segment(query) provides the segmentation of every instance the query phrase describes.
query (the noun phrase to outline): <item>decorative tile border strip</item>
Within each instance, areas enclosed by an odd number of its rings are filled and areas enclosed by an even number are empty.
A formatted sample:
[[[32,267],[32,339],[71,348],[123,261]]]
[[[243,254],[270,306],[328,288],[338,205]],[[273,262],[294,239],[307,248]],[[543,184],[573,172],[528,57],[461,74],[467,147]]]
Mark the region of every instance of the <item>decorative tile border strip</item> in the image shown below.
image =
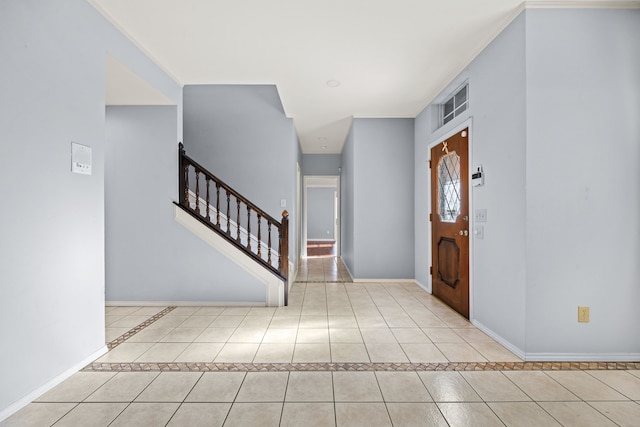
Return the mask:
[[[348,280],[296,280],[295,283],[344,283],[353,283],[352,281]]]
[[[142,330],[155,322],[170,312],[177,308],[176,306],[169,306],[158,313],[152,316],[148,319],[107,344],[108,351],[110,351],[128,339]]]
[[[362,371],[531,371],[554,370],[636,370],[640,369],[640,362],[485,362],[479,363],[471,362],[449,363],[209,363],[205,362],[189,363],[92,363],[82,370],[84,371],[117,372],[157,371],[162,372],[262,372],[287,371],[331,371],[336,372],[347,371],[351,372]]]

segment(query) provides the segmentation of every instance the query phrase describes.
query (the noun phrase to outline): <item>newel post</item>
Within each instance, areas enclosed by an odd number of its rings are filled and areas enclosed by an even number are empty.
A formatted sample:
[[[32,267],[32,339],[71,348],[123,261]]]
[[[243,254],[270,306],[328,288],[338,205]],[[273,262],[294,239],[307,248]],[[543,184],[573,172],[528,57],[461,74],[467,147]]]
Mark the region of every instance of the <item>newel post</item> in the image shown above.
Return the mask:
[[[288,296],[289,284],[288,271],[289,267],[288,252],[289,240],[288,236],[289,224],[289,213],[285,210],[282,214],[281,228],[280,233],[280,244],[279,265],[280,273],[286,280],[284,286],[284,305],[288,306]]]
[[[186,154],[183,143],[181,141],[179,144],[178,173],[179,181],[179,189],[178,187],[179,195],[179,204],[184,207],[188,207],[187,200],[186,175],[186,166],[184,158]]]

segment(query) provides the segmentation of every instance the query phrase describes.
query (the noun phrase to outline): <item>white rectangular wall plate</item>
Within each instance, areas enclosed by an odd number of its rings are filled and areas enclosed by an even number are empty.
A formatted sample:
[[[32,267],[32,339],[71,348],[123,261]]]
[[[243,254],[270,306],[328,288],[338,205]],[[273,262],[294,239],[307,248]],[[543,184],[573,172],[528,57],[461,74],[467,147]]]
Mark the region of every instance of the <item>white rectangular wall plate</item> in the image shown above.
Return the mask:
[[[92,148],[88,146],[82,145],[71,141],[71,171],[75,173],[83,174],[88,175],[92,175]]]

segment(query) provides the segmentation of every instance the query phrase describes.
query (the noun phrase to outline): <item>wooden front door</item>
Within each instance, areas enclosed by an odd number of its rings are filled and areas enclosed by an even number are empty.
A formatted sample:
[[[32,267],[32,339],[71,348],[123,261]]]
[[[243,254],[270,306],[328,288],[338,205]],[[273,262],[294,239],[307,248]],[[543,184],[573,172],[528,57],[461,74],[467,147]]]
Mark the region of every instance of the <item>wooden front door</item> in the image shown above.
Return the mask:
[[[431,149],[431,200],[432,248],[432,293],[466,318],[469,318],[469,207],[468,162],[468,128],[448,138]]]

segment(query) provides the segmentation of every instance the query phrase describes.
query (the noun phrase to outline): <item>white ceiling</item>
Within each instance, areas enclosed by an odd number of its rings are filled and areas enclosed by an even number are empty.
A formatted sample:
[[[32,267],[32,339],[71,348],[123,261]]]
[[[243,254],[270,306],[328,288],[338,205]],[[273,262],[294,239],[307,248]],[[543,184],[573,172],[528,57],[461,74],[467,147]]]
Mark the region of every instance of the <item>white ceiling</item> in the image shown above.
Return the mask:
[[[99,10],[180,84],[276,84],[287,116],[293,118],[304,153],[340,153],[353,117],[415,117],[524,6],[520,0],[227,0],[89,0]],[[526,4],[563,7],[577,3],[562,1],[535,1]],[[580,1],[581,6],[621,5],[614,1]],[[338,87],[330,87],[327,82],[339,82]]]

